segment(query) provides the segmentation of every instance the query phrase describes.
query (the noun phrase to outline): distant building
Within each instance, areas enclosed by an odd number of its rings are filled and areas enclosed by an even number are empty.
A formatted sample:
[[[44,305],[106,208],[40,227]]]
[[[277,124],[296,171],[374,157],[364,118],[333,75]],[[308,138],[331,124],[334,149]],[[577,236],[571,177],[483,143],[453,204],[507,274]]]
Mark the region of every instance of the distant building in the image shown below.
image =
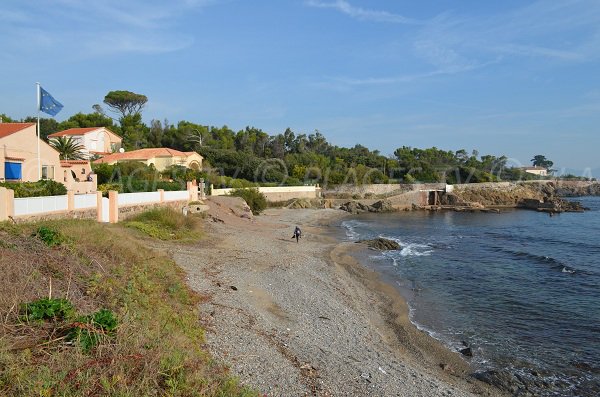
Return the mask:
[[[195,152],[182,152],[174,149],[166,148],[147,148],[132,151],[107,155],[95,161],[94,164],[99,164],[104,163],[112,165],[120,162],[129,161],[136,161],[141,162],[149,166],[153,165],[158,171],[162,171],[173,165],[180,165],[198,171],[202,170],[202,165],[203,157]]]
[[[72,190],[78,193],[96,192],[96,175],[92,174],[89,161],[64,161],[59,159],[59,152],[40,138],[39,143],[40,152],[39,157],[41,170],[38,169],[38,141],[35,123],[0,123],[0,182],[34,182],[40,179],[56,181],[64,184],[68,190]]]
[[[49,140],[60,137],[71,137],[75,142],[83,147],[82,151],[85,157],[89,158],[95,155],[104,155],[116,152],[121,148],[122,138],[105,127],[93,127],[89,128],[73,128],[48,135]]]
[[[536,166],[532,167],[523,167],[520,169],[528,173],[541,176],[547,176],[548,174],[547,168]]]

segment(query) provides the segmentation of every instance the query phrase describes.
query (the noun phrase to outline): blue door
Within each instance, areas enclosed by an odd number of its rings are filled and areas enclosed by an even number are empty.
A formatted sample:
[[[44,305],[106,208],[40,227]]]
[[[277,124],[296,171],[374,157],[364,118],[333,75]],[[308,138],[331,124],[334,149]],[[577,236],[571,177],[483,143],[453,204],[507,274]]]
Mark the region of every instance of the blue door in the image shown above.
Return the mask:
[[[5,162],[5,179],[8,180],[18,180],[22,179],[22,165],[21,163],[9,162]]]

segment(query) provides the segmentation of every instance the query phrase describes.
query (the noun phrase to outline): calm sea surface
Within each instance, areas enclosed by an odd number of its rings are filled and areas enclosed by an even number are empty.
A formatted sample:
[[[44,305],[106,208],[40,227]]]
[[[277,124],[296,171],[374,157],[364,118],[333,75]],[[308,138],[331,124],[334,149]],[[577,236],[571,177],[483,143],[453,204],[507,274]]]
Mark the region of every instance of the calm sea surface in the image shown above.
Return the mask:
[[[566,213],[553,216],[532,211],[516,210],[497,214],[445,212],[418,212],[360,215],[341,223],[347,239],[356,240],[381,236],[395,240],[401,244],[402,250],[382,253],[370,251],[365,254],[366,263],[383,274],[387,280],[397,285],[409,303],[412,322],[456,350],[462,349],[464,341],[474,349],[473,365],[475,370],[503,369],[522,376],[545,381],[548,385],[535,393],[542,395],[567,395],[600,396],[600,196],[577,199],[591,210],[585,213]]]

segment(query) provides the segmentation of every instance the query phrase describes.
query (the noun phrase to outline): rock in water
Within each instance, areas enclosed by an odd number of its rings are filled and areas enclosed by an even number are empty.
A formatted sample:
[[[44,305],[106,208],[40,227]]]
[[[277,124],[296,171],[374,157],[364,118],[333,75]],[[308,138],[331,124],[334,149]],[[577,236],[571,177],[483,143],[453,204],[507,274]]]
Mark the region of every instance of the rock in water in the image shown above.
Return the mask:
[[[368,245],[370,248],[380,250],[396,250],[400,249],[400,245],[395,241],[383,238],[378,238],[370,240],[361,240],[357,243],[362,243]]]

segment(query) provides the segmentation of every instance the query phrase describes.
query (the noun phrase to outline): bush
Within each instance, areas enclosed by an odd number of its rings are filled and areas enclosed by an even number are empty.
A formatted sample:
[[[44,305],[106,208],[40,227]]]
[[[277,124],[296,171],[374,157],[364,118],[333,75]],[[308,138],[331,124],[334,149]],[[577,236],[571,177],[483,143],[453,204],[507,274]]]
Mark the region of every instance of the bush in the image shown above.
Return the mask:
[[[50,180],[42,180],[37,182],[0,182],[0,186],[13,190],[16,198],[50,196],[63,195],[67,194],[67,188],[61,183]]]
[[[118,324],[116,317],[112,311],[106,309],[102,309],[92,314],[78,318],[78,320],[67,336],[67,340],[78,342],[84,352],[88,352],[102,341],[102,339],[113,336]]]
[[[22,320],[27,321],[56,320],[68,319],[75,313],[73,306],[68,300],[64,299],[47,298],[43,298],[28,303],[22,304],[20,308],[20,316]]]
[[[44,226],[40,226],[37,230],[35,234],[39,239],[43,241],[46,245],[50,247],[54,247],[62,244],[65,240],[63,236],[57,231],[51,228]]]
[[[240,197],[245,200],[248,205],[251,209],[254,215],[258,215],[267,208],[267,204],[266,197],[256,188],[250,188],[248,189],[233,189],[230,193],[231,197],[232,196]]]

